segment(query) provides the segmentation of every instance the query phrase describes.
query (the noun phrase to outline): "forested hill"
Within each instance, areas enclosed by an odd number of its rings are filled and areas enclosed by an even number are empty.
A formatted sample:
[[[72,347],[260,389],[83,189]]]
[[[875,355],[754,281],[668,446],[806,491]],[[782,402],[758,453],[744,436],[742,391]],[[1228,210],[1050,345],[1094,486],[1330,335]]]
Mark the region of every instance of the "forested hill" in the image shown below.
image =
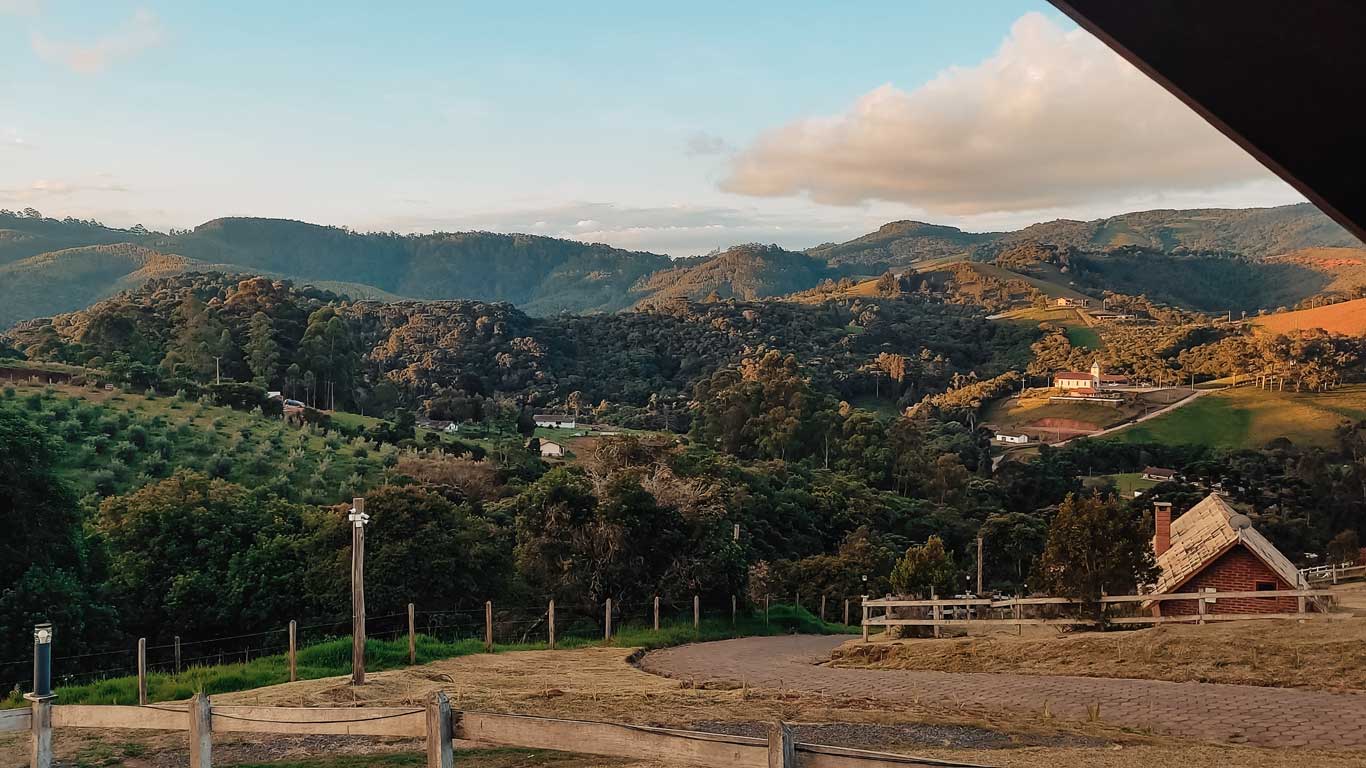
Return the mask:
[[[150,280],[146,285],[74,313],[22,323],[0,338],[30,358],[110,369],[140,389],[154,380],[171,391],[218,374],[239,381],[254,380],[313,401],[321,390],[335,393],[338,407],[372,410],[398,396],[412,406],[434,399],[510,398],[542,408],[564,403],[574,392],[585,405],[605,401],[613,408],[652,408],[686,401],[697,381],[743,358],[768,350],[794,355],[821,390],[848,400],[878,393],[906,406],[964,376],[996,374],[1024,364],[1039,330],[987,321],[979,309],[914,297],[832,301],[817,305],[778,301],[696,303],[678,300],[653,310],[534,318],[506,303],[463,301],[350,302],[326,291],[292,286],[289,282],[212,273],[190,273]],[[886,366],[892,357],[901,361],[894,391]]]
[[[638,306],[657,306],[679,298],[694,300],[737,298],[747,300],[786,295],[810,289],[825,279],[836,279],[851,272],[830,267],[826,261],[805,254],[788,251],[775,246],[749,244],[734,247],[711,257],[682,260],[673,268],[653,273],[637,283],[634,289],[645,296]]]
[[[972,233],[949,227],[908,221],[892,222],[873,233],[842,244],[828,244],[808,250],[834,264],[867,264],[882,262],[897,265],[958,255],[985,261],[1014,246],[1030,243],[1047,244],[1095,253],[1133,246],[1169,254],[1210,252],[1229,253],[1259,259],[1312,247],[1362,247],[1352,235],[1308,203],[1268,208],[1231,209],[1155,210],[1130,213],[1091,221],[1059,220],[1036,224],[1014,232]]]

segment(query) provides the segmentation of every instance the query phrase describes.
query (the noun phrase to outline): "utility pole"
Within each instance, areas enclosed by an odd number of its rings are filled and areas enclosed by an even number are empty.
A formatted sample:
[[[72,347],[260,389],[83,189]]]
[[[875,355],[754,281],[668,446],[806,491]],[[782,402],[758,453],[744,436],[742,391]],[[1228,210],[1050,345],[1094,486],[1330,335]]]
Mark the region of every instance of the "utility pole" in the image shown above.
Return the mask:
[[[364,511],[364,498],[356,497],[353,501],[353,506],[347,518],[353,525],[352,574],[353,646],[353,662],[352,685],[365,685],[365,653],[366,631],[364,589],[364,526],[370,518]]]
[[[983,562],[984,539],[980,532],[977,538],[977,597],[982,597],[984,593]]]
[[[223,356],[215,356],[215,384],[221,384],[221,371],[220,362]]]

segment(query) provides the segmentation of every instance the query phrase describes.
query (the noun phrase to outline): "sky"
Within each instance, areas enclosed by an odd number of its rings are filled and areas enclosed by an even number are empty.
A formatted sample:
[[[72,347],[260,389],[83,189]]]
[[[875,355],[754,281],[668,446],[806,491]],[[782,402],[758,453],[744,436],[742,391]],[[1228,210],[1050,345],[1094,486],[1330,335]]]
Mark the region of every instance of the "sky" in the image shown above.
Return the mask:
[[[48,216],[94,218],[116,227],[187,228],[222,216],[265,216],[404,233],[477,229],[545,234],[681,256],[753,241],[798,248],[852,239],[894,219],[916,219],[987,232],[1058,218],[1093,218],[1147,208],[1238,207],[1296,203],[1303,198],[1173,98],[1042,0],[897,0],[850,3],[786,1],[655,3],[305,2],[0,0],[0,208],[34,207]]]

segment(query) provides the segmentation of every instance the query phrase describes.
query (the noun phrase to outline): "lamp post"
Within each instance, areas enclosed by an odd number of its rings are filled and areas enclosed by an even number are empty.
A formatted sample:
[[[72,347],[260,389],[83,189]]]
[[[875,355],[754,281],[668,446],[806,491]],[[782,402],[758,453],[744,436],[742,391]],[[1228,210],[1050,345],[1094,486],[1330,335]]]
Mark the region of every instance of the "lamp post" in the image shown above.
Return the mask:
[[[353,536],[352,559],[353,654],[353,664],[352,685],[361,685],[365,684],[365,611],[364,588],[364,527],[370,518],[364,511],[364,498],[355,498],[347,518],[352,524]]]
[[[34,649],[33,692],[24,698],[34,701],[45,701],[55,697],[51,689],[51,646],[54,633],[51,623],[43,623],[34,626]]]

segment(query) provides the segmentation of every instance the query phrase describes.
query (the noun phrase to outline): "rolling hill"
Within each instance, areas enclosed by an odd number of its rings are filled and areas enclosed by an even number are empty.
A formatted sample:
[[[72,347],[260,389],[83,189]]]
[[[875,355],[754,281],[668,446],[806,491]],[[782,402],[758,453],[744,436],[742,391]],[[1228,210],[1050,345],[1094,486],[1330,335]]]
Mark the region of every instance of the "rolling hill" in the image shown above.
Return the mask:
[[[1284,333],[1300,329],[1321,328],[1330,332],[1349,335],[1357,335],[1366,334],[1366,298],[1365,298],[1302,310],[1272,314],[1257,318],[1254,322],[1258,327],[1274,333]]]
[[[679,298],[699,300],[712,296],[722,299],[733,298],[752,300],[795,293],[809,289],[823,280],[841,277],[840,270],[832,269],[826,261],[804,254],[784,250],[775,246],[749,244],[734,247],[717,255],[697,260],[686,260],[681,266],[656,272],[638,281],[633,290],[645,295],[636,306],[653,306]]]
[[[32,317],[79,309],[121,290],[137,287],[150,278],[180,273],[192,265],[192,261],[182,256],[162,253],[145,247],[125,243],[76,247],[33,256],[0,266],[0,328]]]

